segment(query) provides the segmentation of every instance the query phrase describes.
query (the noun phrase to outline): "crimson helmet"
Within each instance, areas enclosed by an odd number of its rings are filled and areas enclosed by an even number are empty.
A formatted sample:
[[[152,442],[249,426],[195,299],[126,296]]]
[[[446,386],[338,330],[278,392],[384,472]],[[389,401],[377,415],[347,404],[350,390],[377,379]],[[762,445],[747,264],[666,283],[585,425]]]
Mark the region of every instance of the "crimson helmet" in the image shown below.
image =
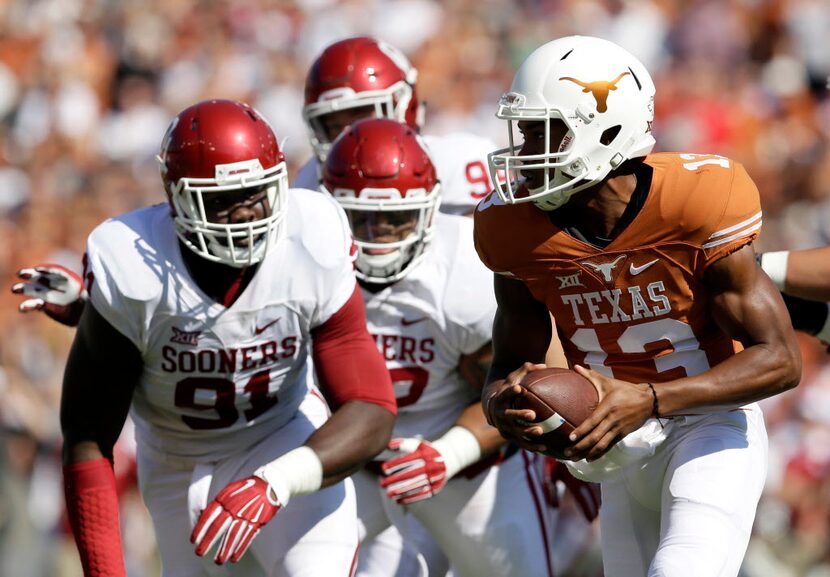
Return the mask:
[[[405,122],[414,128],[421,128],[423,112],[416,94],[417,71],[400,51],[388,44],[368,37],[356,37],[340,41],[328,46],[312,65],[306,78],[303,117],[308,129],[312,147],[320,160],[324,160],[332,143],[320,121],[325,115],[342,110],[363,107],[374,107],[374,116]]]
[[[162,179],[173,211],[177,236],[189,248],[206,259],[240,268],[260,262],[277,240],[284,214],[288,186],[286,165],[273,130],[258,112],[246,104],[228,100],[211,100],[198,103],[182,111],[170,124],[163,140],[159,160]],[[242,223],[212,223],[204,207],[218,196],[250,188],[252,196],[264,192],[268,202],[264,218]]]
[[[345,130],[333,144],[322,170],[322,187],[336,198],[347,213],[357,249],[357,277],[369,283],[389,284],[402,278],[421,260],[434,232],[434,215],[440,202],[439,183],[434,166],[422,140],[411,126],[387,119],[372,118],[358,121]]]

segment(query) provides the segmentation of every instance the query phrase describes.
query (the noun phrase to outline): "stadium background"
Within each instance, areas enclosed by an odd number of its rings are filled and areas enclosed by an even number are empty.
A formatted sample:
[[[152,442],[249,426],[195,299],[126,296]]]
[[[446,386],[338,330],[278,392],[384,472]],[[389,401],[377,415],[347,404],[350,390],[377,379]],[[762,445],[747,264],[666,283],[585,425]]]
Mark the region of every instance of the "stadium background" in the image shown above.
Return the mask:
[[[500,0],[300,0],[201,1],[197,0],[1,0],[0,5],[0,278],[10,287],[18,267],[50,260],[78,270],[87,233],[106,217],[163,199],[154,156],[172,114],[190,103],[208,97],[235,98],[253,103],[273,123],[293,170],[306,160],[310,152],[300,114],[305,70],[326,43],[351,35],[369,34],[393,43],[407,53],[421,72],[417,90],[427,103],[427,132],[437,134],[459,129],[487,135],[502,143],[507,133],[493,115],[498,96],[509,86],[515,68],[534,47],[557,36],[579,33],[602,36],[628,47],[652,72],[657,88],[655,132],[660,150],[723,154],[743,162],[761,190],[765,228],[756,246],[761,250],[806,248],[830,243],[830,100],[827,89],[830,60],[830,3],[826,0],[530,0],[507,2]],[[15,311],[20,298],[0,291],[0,576],[63,577],[79,575],[77,556],[62,520],[58,409],[61,375],[72,332],[38,315],[22,317]],[[796,390],[764,403],[772,448],[769,477],[744,569],[745,577],[827,577],[830,573],[830,357],[815,339],[801,338],[805,360],[803,382]],[[158,575],[151,529],[126,470],[123,523],[130,576]]]

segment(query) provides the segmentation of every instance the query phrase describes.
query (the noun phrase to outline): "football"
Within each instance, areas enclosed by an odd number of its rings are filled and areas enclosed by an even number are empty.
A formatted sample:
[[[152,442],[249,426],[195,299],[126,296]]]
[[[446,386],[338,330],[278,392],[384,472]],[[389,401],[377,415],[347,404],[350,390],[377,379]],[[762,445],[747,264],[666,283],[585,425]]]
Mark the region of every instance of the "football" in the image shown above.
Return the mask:
[[[513,407],[519,409],[531,409],[535,411],[537,419],[533,423],[541,425],[545,432],[539,439],[540,443],[545,444],[548,448],[545,454],[560,459],[564,459],[563,451],[571,445],[568,435],[592,413],[598,404],[598,393],[590,381],[573,370],[561,368],[547,368],[529,372],[520,384],[523,389],[522,394],[514,400]]]

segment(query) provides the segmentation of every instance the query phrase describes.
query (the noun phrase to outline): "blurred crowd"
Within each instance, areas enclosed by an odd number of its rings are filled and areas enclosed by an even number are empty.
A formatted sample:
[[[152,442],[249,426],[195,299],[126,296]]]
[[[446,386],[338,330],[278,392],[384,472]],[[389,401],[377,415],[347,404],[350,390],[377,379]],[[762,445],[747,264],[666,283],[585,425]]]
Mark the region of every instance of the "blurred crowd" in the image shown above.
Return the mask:
[[[207,97],[234,98],[252,103],[272,122],[293,171],[311,155],[301,115],[305,71],[324,46],[343,37],[367,33],[403,49],[420,71],[418,93],[427,103],[427,131],[432,134],[465,129],[504,143],[507,131],[493,116],[498,96],[507,89],[518,63],[535,47],[555,37],[577,33],[601,36],[629,48],[652,72],[657,88],[655,132],[659,150],[722,154],[743,162],[761,190],[765,228],[757,244],[758,250],[803,249],[830,243],[830,103],[827,84],[830,71],[830,2],[823,0],[369,0],[0,0],[0,276],[9,287],[19,266],[55,261],[79,272],[86,236],[96,224],[111,215],[164,200],[155,155],[168,122],[179,109]],[[78,576],[80,568],[63,520],[58,416],[61,374],[73,332],[35,313],[25,318],[17,313],[19,298],[0,290],[0,575]],[[813,339],[803,337],[804,377],[797,390],[765,402],[771,449],[769,478],[743,571],[746,577],[830,577],[830,355]],[[131,483],[133,471],[123,466],[124,529],[130,576],[158,575],[152,532]],[[131,451],[127,430],[120,451]]]

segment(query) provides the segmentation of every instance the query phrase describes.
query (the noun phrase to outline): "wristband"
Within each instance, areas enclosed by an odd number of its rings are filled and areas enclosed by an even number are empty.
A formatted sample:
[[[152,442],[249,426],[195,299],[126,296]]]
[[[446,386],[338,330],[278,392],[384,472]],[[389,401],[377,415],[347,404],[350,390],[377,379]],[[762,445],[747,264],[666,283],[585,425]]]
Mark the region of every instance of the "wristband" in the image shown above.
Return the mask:
[[[481,446],[473,433],[467,428],[455,425],[440,438],[430,444],[443,456],[446,472],[446,478],[450,479],[461,470],[481,459]]]
[[[789,251],[778,251],[774,252],[768,252],[762,253],[760,263],[763,270],[771,279],[779,291],[784,291],[786,282]]]
[[[655,389],[651,382],[646,383],[650,390],[653,398],[652,413],[652,417],[653,417],[659,420],[660,419],[660,415],[658,399]]]
[[[266,481],[275,495],[278,502],[283,506],[287,505],[292,496],[312,493],[320,489],[322,485],[323,473],[322,463],[314,450],[306,446],[302,446],[255,470],[254,475]]]

